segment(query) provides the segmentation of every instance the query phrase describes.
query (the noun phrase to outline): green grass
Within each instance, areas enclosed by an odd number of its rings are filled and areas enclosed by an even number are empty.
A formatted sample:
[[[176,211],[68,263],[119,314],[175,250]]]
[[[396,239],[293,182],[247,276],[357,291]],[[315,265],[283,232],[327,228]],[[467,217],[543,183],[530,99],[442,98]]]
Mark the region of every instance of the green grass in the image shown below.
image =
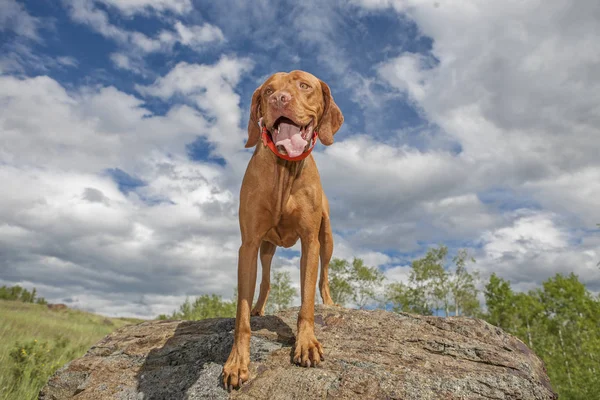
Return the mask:
[[[0,300],[0,400],[19,400],[36,399],[39,391],[52,372],[69,361],[84,354],[89,347],[119,327],[140,322],[140,320],[123,318],[110,318],[90,313],[70,309],[62,310],[50,310],[44,305]]]

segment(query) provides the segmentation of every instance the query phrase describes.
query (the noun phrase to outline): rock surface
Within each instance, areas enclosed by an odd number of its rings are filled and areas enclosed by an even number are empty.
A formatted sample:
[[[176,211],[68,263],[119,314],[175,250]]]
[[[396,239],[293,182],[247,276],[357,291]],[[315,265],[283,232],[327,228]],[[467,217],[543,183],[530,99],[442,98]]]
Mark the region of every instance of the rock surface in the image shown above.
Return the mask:
[[[315,332],[325,349],[325,361],[315,368],[303,368],[290,364],[298,309],[285,310],[274,316],[252,317],[251,378],[240,390],[229,393],[221,388],[221,370],[232,346],[234,319],[212,319],[200,321],[151,321],[119,329],[92,347],[85,356],[71,362],[53,375],[38,397],[44,400],[73,399],[169,400],[190,399],[345,399],[556,399],[541,360],[518,339],[481,320],[458,317],[443,318],[375,311],[348,310],[337,307],[317,306],[315,318]]]
[[[46,305],[48,309],[57,311],[60,310],[64,310],[68,308],[65,304],[59,303],[61,304],[51,304],[51,303]]]

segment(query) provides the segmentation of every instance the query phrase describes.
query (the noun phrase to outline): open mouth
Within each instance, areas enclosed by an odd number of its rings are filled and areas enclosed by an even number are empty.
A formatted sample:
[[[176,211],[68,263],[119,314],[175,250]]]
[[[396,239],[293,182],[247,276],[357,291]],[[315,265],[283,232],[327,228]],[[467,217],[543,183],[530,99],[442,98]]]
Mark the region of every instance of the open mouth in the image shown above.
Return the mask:
[[[272,133],[273,142],[275,143],[280,153],[289,155],[291,157],[296,157],[303,153],[311,141],[313,132],[313,119],[306,125],[302,126],[296,123],[292,120],[286,117],[279,117],[275,122],[273,126]]]

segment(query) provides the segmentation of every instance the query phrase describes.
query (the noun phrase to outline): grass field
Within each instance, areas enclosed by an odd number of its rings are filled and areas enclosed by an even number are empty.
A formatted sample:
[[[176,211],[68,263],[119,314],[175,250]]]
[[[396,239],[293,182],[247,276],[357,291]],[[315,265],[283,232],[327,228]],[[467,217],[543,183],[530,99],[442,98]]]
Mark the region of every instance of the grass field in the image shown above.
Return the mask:
[[[67,309],[61,310],[49,310],[48,306],[14,301],[0,300],[0,400],[21,400],[36,399],[39,391],[51,373],[67,362],[84,354],[89,347],[114,330],[125,325],[141,322],[135,319],[111,318],[76,310]]]

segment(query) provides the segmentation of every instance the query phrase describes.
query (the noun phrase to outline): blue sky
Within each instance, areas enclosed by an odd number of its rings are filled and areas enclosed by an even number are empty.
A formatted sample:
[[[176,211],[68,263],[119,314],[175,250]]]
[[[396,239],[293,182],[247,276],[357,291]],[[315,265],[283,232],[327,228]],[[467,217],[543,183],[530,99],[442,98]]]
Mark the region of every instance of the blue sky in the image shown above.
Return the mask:
[[[0,284],[34,286],[50,300],[111,315],[151,316],[174,310],[187,296],[214,292],[229,298],[234,287],[238,244],[237,203],[240,181],[252,151],[244,149],[249,102],[253,91],[271,73],[303,68],[328,83],[346,121],[331,147],[317,146],[315,156],[331,206],[337,258],[360,257],[384,270],[389,281],[406,280],[409,262],[436,244],[469,249],[484,280],[493,272],[511,281],[517,290],[529,290],[557,272],[574,272],[595,292],[600,290],[599,250],[600,146],[600,67],[596,52],[591,51],[600,33],[600,16],[594,1],[566,2],[509,1],[501,6],[469,1],[367,0],[316,2],[149,0],[68,0],[53,2],[0,0],[0,182],[7,190],[0,200]],[[298,247],[278,252],[274,266],[290,272],[298,285]]]

